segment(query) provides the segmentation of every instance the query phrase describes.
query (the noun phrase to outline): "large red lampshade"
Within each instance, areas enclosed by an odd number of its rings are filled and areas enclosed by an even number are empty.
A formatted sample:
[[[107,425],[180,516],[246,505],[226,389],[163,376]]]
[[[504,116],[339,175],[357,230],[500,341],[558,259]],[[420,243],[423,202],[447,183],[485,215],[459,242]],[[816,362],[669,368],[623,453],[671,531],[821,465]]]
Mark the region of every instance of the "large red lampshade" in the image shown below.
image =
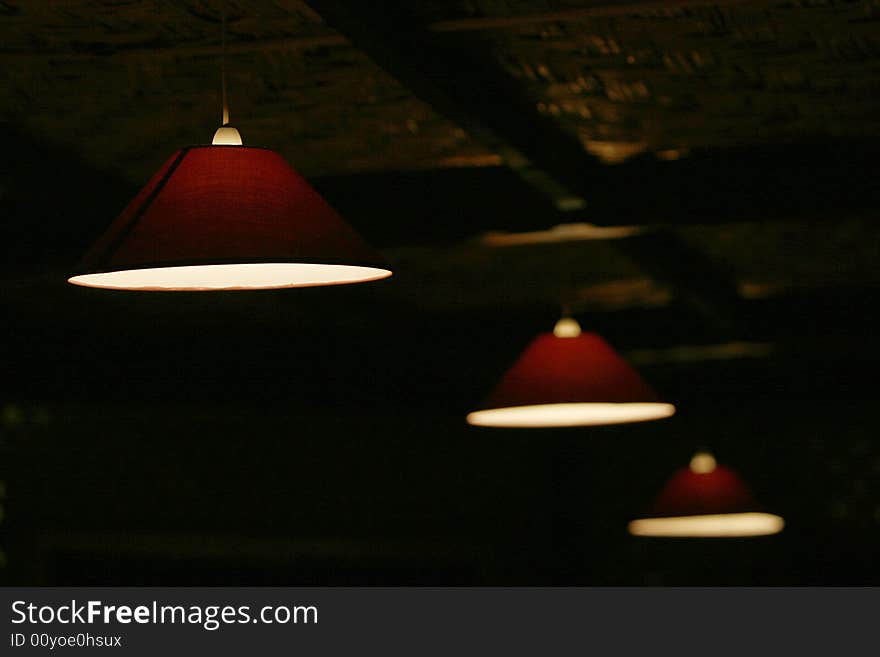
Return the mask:
[[[671,404],[663,403],[647,383],[597,334],[582,333],[574,320],[566,318],[556,324],[554,332],[538,335],[505,374],[480,408],[466,416],[469,424],[481,426],[533,428],[603,425],[653,420],[671,416],[676,409]]]
[[[670,537],[738,537],[774,534],[782,530],[784,522],[781,517],[760,511],[748,488],[734,470],[717,464],[713,456],[705,452],[698,452],[692,459],[689,465],[678,470],[667,483],[644,518],[632,521],[629,525],[630,534],[641,536]]]
[[[264,289],[353,283],[380,279],[391,275],[382,260],[283,158],[271,150],[233,145],[185,147],[170,158],[136,196],[82,260],[69,283],[100,288],[146,290],[209,290]]]

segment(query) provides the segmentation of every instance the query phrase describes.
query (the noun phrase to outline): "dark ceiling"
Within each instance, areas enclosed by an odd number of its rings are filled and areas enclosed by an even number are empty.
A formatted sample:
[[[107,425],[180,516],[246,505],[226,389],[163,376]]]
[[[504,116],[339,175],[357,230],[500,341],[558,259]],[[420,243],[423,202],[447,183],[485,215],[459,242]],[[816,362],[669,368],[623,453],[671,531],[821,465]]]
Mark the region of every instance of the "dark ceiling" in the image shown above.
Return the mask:
[[[18,583],[876,583],[880,523],[875,316],[880,308],[880,185],[880,4],[861,1],[652,0],[414,2],[262,1],[226,3],[231,117],[247,143],[277,149],[395,265],[390,281],[348,288],[217,294],[137,294],[71,288],[63,282],[70,266],[154,170],[180,145],[207,142],[220,120],[221,2],[84,0],[32,3],[0,1],[0,203],[5,321],[0,474],[8,492],[0,546],[9,556],[4,578]],[[677,417],[650,425],[534,433],[469,429],[462,419],[531,336],[551,326],[563,304],[622,351],[680,409]],[[638,541],[625,535],[625,523],[700,445],[740,470],[766,505],[786,516],[789,526],[779,538],[729,543]]]

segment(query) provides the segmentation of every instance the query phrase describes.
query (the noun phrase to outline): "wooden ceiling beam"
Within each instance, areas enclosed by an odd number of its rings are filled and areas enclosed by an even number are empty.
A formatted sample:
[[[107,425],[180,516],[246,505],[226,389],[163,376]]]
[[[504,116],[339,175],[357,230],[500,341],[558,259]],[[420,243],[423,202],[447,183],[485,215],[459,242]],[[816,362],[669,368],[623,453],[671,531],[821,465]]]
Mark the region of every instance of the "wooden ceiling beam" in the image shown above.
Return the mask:
[[[526,13],[517,15],[472,17],[437,21],[430,24],[429,28],[433,33],[479,31],[494,29],[507,29],[530,26],[543,23],[557,23],[574,22],[599,17],[623,16],[645,12],[668,12],[697,7],[723,7],[756,4],[754,0],[607,0],[603,3],[588,7],[533,13]]]
[[[377,14],[370,6],[338,0],[309,0],[309,4],[330,24],[416,95],[466,130],[476,139],[495,152],[530,185],[540,190],[554,202],[548,213],[568,215],[568,221],[590,221],[588,200],[593,190],[592,182],[605,167],[574,138],[563,131],[555,120],[540,113],[534,103],[524,95],[520,85],[497,65],[491,51],[474,43],[465,49],[459,44],[448,44],[434,35],[403,7],[392,3]],[[621,241],[627,253],[655,277],[670,283],[689,301],[696,300],[694,307],[724,330],[731,327],[733,302],[737,301],[736,287],[724,274],[672,233],[655,231],[630,244],[628,240]],[[554,215],[550,225],[561,221]]]
[[[581,211],[585,205],[582,191],[585,170],[597,167],[598,161],[586,154],[579,143],[559,131],[553,119],[540,114],[533,103],[522,97],[518,84],[497,67],[488,53],[443,44],[403,9],[385,5],[379,14],[367,6],[335,0],[313,0],[310,4],[330,26],[336,29],[416,95],[463,128],[473,137],[501,156],[505,163],[532,186],[542,191],[560,211]],[[559,163],[552,168],[545,165],[552,161]]]

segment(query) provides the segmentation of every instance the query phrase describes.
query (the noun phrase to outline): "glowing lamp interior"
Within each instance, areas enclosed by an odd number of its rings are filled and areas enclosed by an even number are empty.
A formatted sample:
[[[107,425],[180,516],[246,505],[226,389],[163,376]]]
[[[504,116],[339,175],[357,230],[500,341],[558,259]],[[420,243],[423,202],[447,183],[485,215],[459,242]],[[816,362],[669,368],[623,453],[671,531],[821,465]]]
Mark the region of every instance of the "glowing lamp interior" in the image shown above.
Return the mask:
[[[687,516],[649,518],[633,520],[628,527],[631,535],[649,537],[691,537],[695,538],[732,537],[747,537],[777,534],[784,528],[784,520],[779,516],[761,512],[743,512],[739,513],[711,514]]]
[[[467,417],[467,422],[472,425],[489,427],[526,428],[591,426],[640,422],[665,418],[674,414],[676,408],[669,403],[649,402],[625,403],[606,403],[581,402],[577,403],[558,403],[488,409],[471,412]]]
[[[253,290],[331,285],[364,282],[382,279],[392,275],[389,270],[371,267],[344,265],[295,263],[246,263],[234,264],[202,265],[135,269],[78,275],[67,279],[70,283],[82,286],[109,289],[157,291]]]

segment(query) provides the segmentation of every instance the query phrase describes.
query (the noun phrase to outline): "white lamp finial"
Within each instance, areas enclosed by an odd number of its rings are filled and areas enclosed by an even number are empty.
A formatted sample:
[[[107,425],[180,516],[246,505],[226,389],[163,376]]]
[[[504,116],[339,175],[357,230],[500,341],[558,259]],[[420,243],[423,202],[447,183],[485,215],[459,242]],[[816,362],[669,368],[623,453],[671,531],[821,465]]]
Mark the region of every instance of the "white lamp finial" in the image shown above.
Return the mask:
[[[240,146],[243,144],[240,134],[236,128],[227,125],[223,125],[216,130],[212,141],[212,145],[231,145]]]

